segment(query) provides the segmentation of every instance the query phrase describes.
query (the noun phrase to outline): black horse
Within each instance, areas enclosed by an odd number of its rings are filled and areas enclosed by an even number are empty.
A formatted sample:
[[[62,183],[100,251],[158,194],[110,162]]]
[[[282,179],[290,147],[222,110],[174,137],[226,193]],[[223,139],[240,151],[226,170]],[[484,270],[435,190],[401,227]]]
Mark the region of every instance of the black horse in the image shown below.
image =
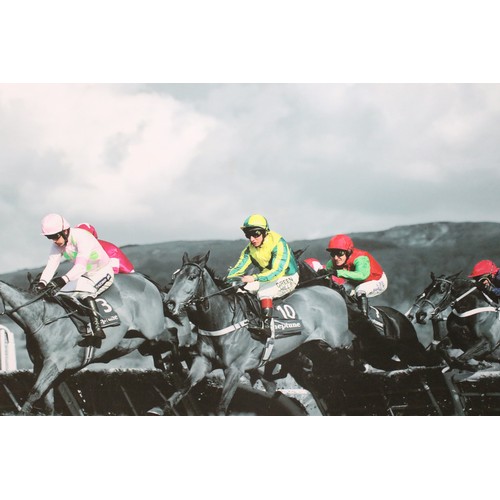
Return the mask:
[[[349,330],[357,336],[357,351],[360,358],[372,365],[388,370],[398,369],[409,366],[435,366],[441,364],[441,359],[433,352],[429,351],[420,343],[415,329],[411,321],[402,313],[392,307],[384,306],[369,306],[369,319],[358,308],[356,298],[349,294],[344,287],[335,283],[329,275],[325,276],[317,273],[304,261],[297,259],[299,267],[299,287],[321,285],[335,288],[344,298],[347,305]],[[297,251],[295,255],[300,255]]]

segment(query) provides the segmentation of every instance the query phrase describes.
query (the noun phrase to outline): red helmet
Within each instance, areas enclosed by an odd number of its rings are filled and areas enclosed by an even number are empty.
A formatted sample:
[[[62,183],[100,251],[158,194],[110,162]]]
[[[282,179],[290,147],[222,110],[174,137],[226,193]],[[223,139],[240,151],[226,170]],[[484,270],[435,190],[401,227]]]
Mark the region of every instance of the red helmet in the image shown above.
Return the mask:
[[[346,235],[341,234],[335,236],[331,238],[327,249],[325,250],[329,251],[335,249],[344,250],[349,252],[353,250],[354,246],[352,239]]]
[[[473,278],[482,276],[487,275],[494,274],[500,269],[490,260],[482,260],[475,264],[471,273],[468,277]]]
[[[96,229],[91,224],[87,223],[82,223],[78,225],[75,227],[82,229],[83,229],[89,232],[96,238],[98,237],[97,234]]]

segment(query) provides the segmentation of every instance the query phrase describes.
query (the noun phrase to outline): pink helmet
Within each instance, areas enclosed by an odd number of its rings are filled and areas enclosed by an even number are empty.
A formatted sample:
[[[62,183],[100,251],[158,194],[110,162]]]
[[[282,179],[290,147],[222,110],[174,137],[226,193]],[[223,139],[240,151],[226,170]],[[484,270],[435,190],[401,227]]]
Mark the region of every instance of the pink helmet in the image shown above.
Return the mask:
[[[66,229],[70,229],[70,224],[65,218],[58,214],[52,213],[47,215],[43,218],[41,222],[42,234],[46,236],[56,234]]]
[[[473,278],[482,276],[487,275],[494,274],[500,269],[490,260],[483,260],[476,263],[471,273],[468,277]]]
[[[91,224],[87,223],[81,223],[75,227],[82,229],[83,229],[91,233],[96,239],[98,238],[96,230]]]
[[[331,238],[327,249],[325,250],[329,251],[335,249],[343,250],[348,251],[352,251],[354,247],[353,241],[350,237],[346,235],[341,234],[335,236]]]

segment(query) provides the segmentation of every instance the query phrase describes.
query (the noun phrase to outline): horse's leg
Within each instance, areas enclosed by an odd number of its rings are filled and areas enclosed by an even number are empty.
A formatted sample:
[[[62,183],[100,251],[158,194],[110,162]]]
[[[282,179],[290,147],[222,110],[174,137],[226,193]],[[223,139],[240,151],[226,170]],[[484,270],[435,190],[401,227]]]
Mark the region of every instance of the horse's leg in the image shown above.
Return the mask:
[[[264,388],[266,392],[271,395],[275,394],[277,389],[277,385],[275,381],[271,379],[272,373],[272,369],[269,378],[267,378],[267,372],[262,373],[259,369],[249,371],[248,373],[252,387],[254,387],[258,380],[260,381]],[[272,364],[271,367],[275,366],[275,364]],[[266,368],[268,367],[266,364]]]
[[[217,408],[217,415],[222,416],[227,414],[227,410],[230,403],[236,391],[239,381],[244,373],[241,369],[237,368],[234,365],[225,370],[225,380],[220,401]]]
[[[211,362],[206,357],[198,356],[194,360],[189,372],[188,376],[182,387],[173,394],[167,401],[163,409],[155,408],[149,411],[149,414],[156,415],[175,414],[175,407],[188,393],[193,387],[206,377],[208,373],[210,373],[212,366]]]
[[[491,351],[490,345],[487,339],[481,338],[468,349],[461,355],[458,358],[459,361],[467,361],[471,359],[477,359],[487,354]]]
[[[44,397],[44,401],[45,409],[48,415],[55,415],[55,400],[54,389],[50,389],[45,395]]]
[[[296,367],[289,367],[289,371],[291,375],[298,385],[309,392],[313,398],[318,408],[322,415],[330,415],[326,401],[320,396],[318,390],[315,386],[312,379],[312,375],[310,371],[302,366],[297,365]]]
[[[44,399],[44,408],[45,412],[49,415],[55,415],[55,407],[54,390],[52,389],[45,394]],[[37,380],[43,366],[43,361],[40,356],[31,356],[33,364],[33,368],[35,380]]]
[[[46,395],[47,391],[49,391],[60,374],[61,372],[54,363],[44,364],[37,378],[33,387],[28,395],[27,399],[20,411],[20,415],[29,415],[31,412],[35,403]]]

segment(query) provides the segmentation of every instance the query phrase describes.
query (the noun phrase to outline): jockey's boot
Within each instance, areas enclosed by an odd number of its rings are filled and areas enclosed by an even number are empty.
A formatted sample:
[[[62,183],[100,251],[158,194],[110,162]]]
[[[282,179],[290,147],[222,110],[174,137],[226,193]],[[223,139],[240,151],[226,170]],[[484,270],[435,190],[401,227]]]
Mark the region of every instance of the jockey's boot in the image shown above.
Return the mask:
[[[358,306],[361,311],[365,317],[369,317],[369,312],[368,299],[365,293],[358,295]]]
[[[262,334],[267,337],[272,337],[271,323],[273,315],[273,299],[269,297],[261,299],[262,328]]]
[[[88,307],[88,313],[90,321],[92,332],[91,336],[101,340],[107,337],[101,327],[98,309],[94,297],[87,297],[82,300],[83,304]]]

